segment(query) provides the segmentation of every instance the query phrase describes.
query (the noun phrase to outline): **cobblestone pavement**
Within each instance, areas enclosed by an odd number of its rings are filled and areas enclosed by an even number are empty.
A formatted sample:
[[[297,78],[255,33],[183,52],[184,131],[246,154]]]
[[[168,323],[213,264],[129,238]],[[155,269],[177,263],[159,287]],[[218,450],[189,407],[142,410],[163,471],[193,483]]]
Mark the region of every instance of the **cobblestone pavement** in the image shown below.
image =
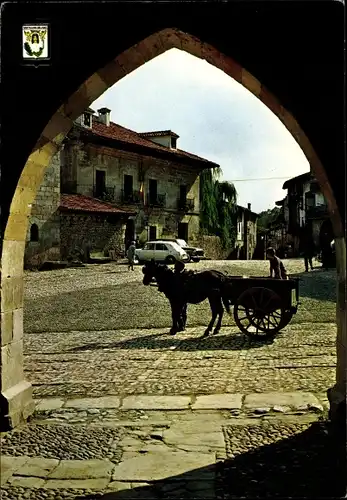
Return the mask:
[[[289,325],[270,343],[256,342],[241,334],[230,316],[224,314],[223,327],[218,335],[204,339],[200,338],[210,317],[208,302],[198,306],[189,306],[187,331],[174,337],[168,335],[170,312],[167,299],[154,288],[143,286],[141,268],[129,273],[125,265],[108,264],[75,269],[26,274],[25,347],[25,366],[27,377],[33,383],[35,397],[95,397],[107,395],[152,394],[186,394],[243,393],[279,391],[300,391],[323,392],[333,384],[335,373],[335,339],[336,335],[334,294],[335,290],[334,271],[304,273],[300,285],[302,303],[297,314]],[[219,268],[232,274],[266,275],[268,263],[261,261],[217,261],[199,263],[199,267]],[[302,261],[293,260],[285,263],[290,273],[297,273],[302,267]],[[113,323],[120,326],[107,329]]]
[[[287,496],[312,498],[325,491],[328,497],[340,496],[340,491],[325,485],[340,484],[342,458],[327,461],[327,450],[336,453],[325,418],[327,406],[326,389],[333,384],[335,375],[335,272],[316,271],[302,275],[303,261],[291,260],[284,263],[291,274],[300,275],[301,305],[291,323],[270,343],[251,341],[237,330],[232,317],[225,315],[220,335],[200,339],[209,318],[208,304],[189,306],[187,331],[174,337],[168,335],[170,312],[166,299],[154,287],[143,287],[141,268],[129,273],[123,265],[110,264],[37,273],[25,273],[25,369],[27,378],[32,382],[37,405],[35,414],[27,425],[1,436],[1,499],[123,499],[209,498],[227,500],[241,497]],[[236,275],[268,275],[267,262],[209,262],[188,265],[192,268],[215,268]],[[317,478],[313,483],[307,470],[310,460]]]
[[[100,498],[111,500],[143,498],[159,499],[174,498],[195,499],[199,498],[220,499],[259,497],[295,497],[316,498],[321,495],[332,498],[343,496],[345,452],[341,435],[336,438],[326,422],[318,420],[317,414],[296,415],[282,412],[280,417],[260,414],[246,415],[240,412],[238,416],[221,410],[188,412],[146,412],[139,416],[139,420],[109,420],[93,425],[53,423],[48,414],[22,428],[2,435],[1,480],[2,488],[1,499],[91,499]],[[94,452],[82,461],[83,450]],[[95,409],[91,407],[86,410],[92,414]]]

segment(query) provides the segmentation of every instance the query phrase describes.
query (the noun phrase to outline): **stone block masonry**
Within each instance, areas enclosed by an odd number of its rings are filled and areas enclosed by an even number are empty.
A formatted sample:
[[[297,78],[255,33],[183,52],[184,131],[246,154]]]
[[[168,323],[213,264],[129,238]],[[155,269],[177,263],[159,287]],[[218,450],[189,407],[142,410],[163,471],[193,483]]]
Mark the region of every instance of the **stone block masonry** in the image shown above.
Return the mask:
[[[58,211],[60,202],[60,151],[53,158],[44,175],[34,203],[33,203],[29,220],[24,263],[25,267],[38,267],[46,260],[60,260],[60,220]],[[35,223],[37,227],[38,233],[38,238],[32,238],[32,227]]]
[[[67,259],[74,252],[76,248],[85,252],[88,247],[91,252],[102,252],[107,254],[109,249],[115,250],[118,257],[122,255],[124,244],[124,236],[125,228],[123,223],[120,219],[116,218],[97,215],[79,214],[66,214],[62,213],[60,218],[61,230],[61,255],[63,259]]]

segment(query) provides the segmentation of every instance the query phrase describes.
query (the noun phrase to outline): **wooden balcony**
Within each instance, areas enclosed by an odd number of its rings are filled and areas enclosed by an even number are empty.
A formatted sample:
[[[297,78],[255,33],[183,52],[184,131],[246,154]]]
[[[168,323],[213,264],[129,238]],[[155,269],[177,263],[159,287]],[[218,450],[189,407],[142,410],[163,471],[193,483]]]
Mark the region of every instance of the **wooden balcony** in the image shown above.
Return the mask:
[[[194,211],[195,204],[195,200],[194,198],[190,198],[182,199],[178,198],[177,203],[177,209],[186,212],[190,212]]]
[[[166,194],[157,194],[155,195],[149,192],[148,191],[145,203],[148,206],[156,207],[160,207],[162,208],[166,206]]]
[[[328,212],[327,205],[323,204],[321,205],[306,207],[306,218],[310,220],[315,219],[324,219],[328,217]]]
[[[142,199],[141,197],[141,193],[140,192],[135,190],[131,191],[129,191],[121,190],[121,202],[125,204],[140,204]]]
[[[111,203],[115,201],[115,187],[106,187],[102,190],[98,189],[97,190],[95,186],[93,188],[93,197],[102,200],[102,201],[111,202]]]

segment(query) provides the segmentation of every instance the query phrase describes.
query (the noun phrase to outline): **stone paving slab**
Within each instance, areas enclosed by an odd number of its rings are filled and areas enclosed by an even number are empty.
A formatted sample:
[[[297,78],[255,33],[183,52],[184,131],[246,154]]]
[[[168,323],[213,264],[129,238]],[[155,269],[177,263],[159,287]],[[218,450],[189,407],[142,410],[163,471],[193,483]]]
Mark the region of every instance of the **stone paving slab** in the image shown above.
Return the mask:
[[[64,408],[93,409],[106,408],[114,409],[118,409],[120,405],[120,398],[116,396],[104,396],[106,397],[92,398],[84,398],[67,400],[64,405]]]
[[[289,406],[302,409],[306,406],[313,405],[319,405],[319,401],[312,393],[296,391],[297,392],[272,392],[266,393],[250,394],[245,396],[244,407],[245,409],[268,408],[272,408],[277,405],[285,406]]]
[[[197,396],[196,401],[191,406],[193,410],[198,410],[205,409],[203,410],[220,409],[241,409],[243,394],[213,394],[211,395],[207,395]]]
[[[64,403],[64,399],[60,398],[44,398],[46,399],[42,399],[37,403],[36,410],[37,411],[46,411],[58,409],[62,408]]]
[[[28,488],[41,488],[43,487],[45,483],[45,479],[40,478],[36,477],[28,477],[14,476],[10,478],[8,482],[11,486],[15,487]]]
[[[44,489],[79,489],[83,490],[94,489],[99,489],[101,490],[106,489],[109,483],[109,479],[105,478],[99,478],[89,479],[50,479],[46,481],[44,485]]]
[[[201,476],[205,478],[209,477],[214,478],[214,472],[209,474],[203,468],[214,465],[215,463],[215,454],[191,453],[176,451],[178,452],[166,452],[150,453],[127,460],[116,466],[113,472],[112,479],[118,481],[122,480],[131,482],[134,481],[157,481],[169,478],[173,479],[177,476],[184,474],[184,478],[176,478],[182,480],[192,478],[196,480]],[[199,472],[200,467],[203,470]]]
[[[191,400],[191,396],[157,396],[142,395],[138,396],[129,396],[124,398],[121,408],[123,410],[135,409],[152,410],[173,410],[188,409]]]
[[[119,491],[128,490],[132,488],[132,483],[128,482],[116,481],[111,481],[108,485],[108,489],[109,489],[113,491]]]
[[[27,462],[19,467],[18,471],[18,475],[23,476],[32,476],[40,478],[46,478],[59,464],[59,460],[55,459],[39,458],[35,457],[33,458],[31,457]]]
[[[10,478],[19,468],[23,467],[25,463],[30,459],[26,456],[15,457],[9,456],[0,456],[0,486],[6,483]]]
[[[180,449],[187,446],[189,451],[195,447],[199,448],[200,451],[203,447],[208,450],[224,449],[225,445],[223,436],[220,427],[218,431],[212,432],[201,432],[199,428],[196,428],[196,433],[186,433],[184,426],[175,426],[164,432],[164,442],[167,444],[172,445]]]
[[[109,460],[62,460],[56,469],[49,475],[49,479],[90,479],[109,478],[114,465]]]

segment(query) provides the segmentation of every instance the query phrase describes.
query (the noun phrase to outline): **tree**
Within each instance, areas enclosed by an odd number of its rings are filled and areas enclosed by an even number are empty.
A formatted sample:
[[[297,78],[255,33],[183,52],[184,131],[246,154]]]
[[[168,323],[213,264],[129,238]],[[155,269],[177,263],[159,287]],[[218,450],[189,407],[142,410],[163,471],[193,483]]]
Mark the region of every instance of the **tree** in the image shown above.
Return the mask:
[[[277,222],[279,222],[282,214],[282,210],[278,207],[273,207],[275,208],[269,209],[260,213],[259,214],[257,222],[257,226],[260,233],[264,230],[269,229],[275,226],[276,226]]]

